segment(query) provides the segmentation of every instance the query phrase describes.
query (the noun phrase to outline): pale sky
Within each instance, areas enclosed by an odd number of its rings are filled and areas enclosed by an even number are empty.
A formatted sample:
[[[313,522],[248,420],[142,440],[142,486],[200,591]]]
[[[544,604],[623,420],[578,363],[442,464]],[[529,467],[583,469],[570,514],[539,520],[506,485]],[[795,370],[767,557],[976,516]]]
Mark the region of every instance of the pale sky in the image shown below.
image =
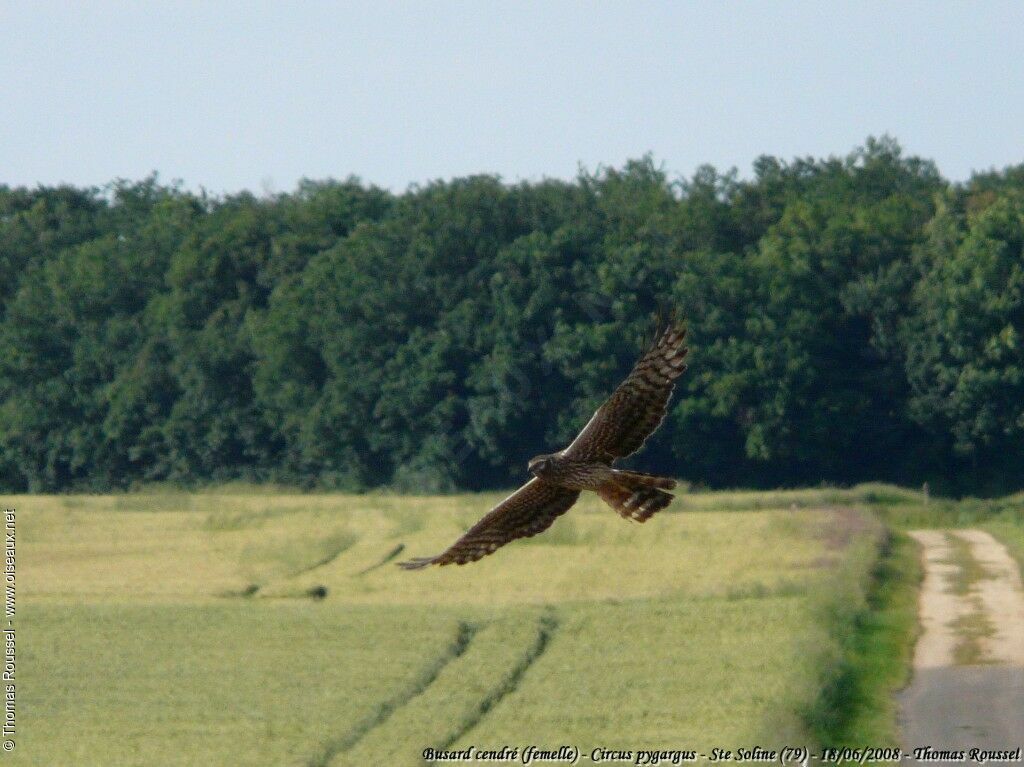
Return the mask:
[[[138,179],[156,170],[164,182],[180,178],[189,189],[289,191],[299,178],[343,178],[351,174],[397,191],[412,183],[485,172],[510,180],[575,177],[578,167],[615,166],[648,152],[673,175],[689,176],[703,162],[748,175],[755,157],[845,154],[869,135],[891,134],[911,153],[934,159],[945,176],[962,181],[974,170],[1024,163],[1024,2],[587,2],[220,2],[0,2],[0,183],[101,185],[116,178]]]

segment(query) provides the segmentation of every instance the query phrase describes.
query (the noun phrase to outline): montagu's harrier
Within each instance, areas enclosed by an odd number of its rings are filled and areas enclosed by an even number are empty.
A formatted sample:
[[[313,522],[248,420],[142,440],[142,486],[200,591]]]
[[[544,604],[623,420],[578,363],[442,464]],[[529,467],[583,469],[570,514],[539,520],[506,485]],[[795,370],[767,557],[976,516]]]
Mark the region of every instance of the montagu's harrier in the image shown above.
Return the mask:
[[[593,491],[625,518],[643,522],[670,503],[674,495],[664,491],[675,488],[675,480],[642,473],[611,468],[614,461],[636,452],[663,421],[676,379],[686,370],[685,328],[672,320],[608,400],[601,405],[574,441],[561,452],[534,457],[527,466],[534,477],[495,507],[454,544],[437,556],[413,559],[399,564],[405,569],[417,569],[431,565],[464,564],[484,557],[512,540],[535,535],[545,530],[574,504],[583,490]]]

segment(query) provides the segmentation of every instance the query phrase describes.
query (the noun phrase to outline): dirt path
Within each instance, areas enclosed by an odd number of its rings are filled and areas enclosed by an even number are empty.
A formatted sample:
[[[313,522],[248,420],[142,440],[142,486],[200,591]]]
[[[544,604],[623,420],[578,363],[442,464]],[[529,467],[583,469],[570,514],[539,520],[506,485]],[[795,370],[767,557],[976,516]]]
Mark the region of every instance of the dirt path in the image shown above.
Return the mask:
[[[969,760],[969,749],[1010,750],[1024,748],[1024,591],[1019,568],[1006,549],[986,532],[978,530],[936,531],[913,531],[911,535],[923,546],[925,573],[919,608],[922,633],[915,649],[913,680],[900,699],[905,751],[926,747],[936,750],[963,750]],[[964,758],[945,761],[928,760],[933,764],[963,763]],[[1019,763],[1022,750],[1013,761]]]

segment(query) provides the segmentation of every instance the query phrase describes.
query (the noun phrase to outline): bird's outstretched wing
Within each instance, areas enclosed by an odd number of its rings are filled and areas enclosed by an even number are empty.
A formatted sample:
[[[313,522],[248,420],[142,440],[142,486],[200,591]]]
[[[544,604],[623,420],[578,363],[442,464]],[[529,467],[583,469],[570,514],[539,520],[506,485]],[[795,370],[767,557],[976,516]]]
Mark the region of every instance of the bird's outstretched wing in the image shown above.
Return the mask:
[[[497,505],[464,535],[444,552],[434,557],[417,558],[398,564],[405,569],[418,569],[430,565],[463,564],[480,559],[512,540],[535,535],[547,529],[557,517],[566,512],[576,501],[581,492],[549,484],[537,478],[533,478]]]
[[[659,426],[664,417],[676,380],[687,368],[684,360],[688,350],[684,345],[686,330],[680,323],[671,320],[655,342],[636,364],[628,376],[605,403],[601,405],[577,437],[561,454],[574,460],[611,462],[636,452]]]

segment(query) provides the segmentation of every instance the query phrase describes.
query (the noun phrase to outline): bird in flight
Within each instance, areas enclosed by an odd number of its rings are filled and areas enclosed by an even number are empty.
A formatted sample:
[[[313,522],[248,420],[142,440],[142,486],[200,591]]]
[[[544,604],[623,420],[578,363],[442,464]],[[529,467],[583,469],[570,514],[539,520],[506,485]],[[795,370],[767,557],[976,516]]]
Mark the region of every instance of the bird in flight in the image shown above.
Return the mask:
[[[531,458],[528,468],[533,478],[497,505],[450,547],[436,556],[412,559],[398,564],[405,569],[420,569],[431,565],[464,564],[480,559],[513,540],[541,533],[574,504],[583,490],[594,491],[624,518],[643,522],[670,503],[674,496],[668,492],[677,485],[673,479],[613,468],[613,463],[636,452],[663,421],[676,380],[686,369],[685,327],[671,319],[658,337],[607,401],[602,404],[572,443],[560,452]]]

